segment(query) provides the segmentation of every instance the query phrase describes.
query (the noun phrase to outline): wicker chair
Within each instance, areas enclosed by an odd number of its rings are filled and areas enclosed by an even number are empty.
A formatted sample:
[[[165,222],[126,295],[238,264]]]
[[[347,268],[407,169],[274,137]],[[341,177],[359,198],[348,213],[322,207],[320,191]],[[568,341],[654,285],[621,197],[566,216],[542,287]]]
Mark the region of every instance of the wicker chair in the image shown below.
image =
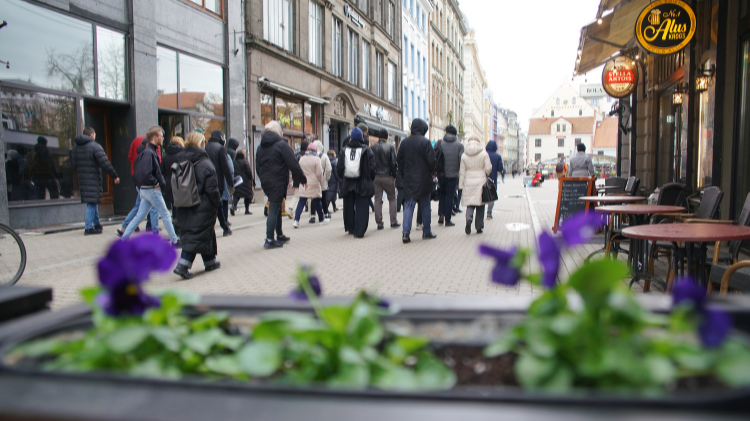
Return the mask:
[[[720,244],[718,241],[714,247],[712,264],[708,279],[709,280],[707,293],[711,294],[715,285],[720,285],[720,294],[725,295],[729,288],[740,291],[750,291],[750,261],[738,262],[739,254],[743,241],[733,241],[729,243],[729,249],[725,252],[720,250]],[[739,218],[733,224],[746,226],[750,225],[750,194],[748,194]]]

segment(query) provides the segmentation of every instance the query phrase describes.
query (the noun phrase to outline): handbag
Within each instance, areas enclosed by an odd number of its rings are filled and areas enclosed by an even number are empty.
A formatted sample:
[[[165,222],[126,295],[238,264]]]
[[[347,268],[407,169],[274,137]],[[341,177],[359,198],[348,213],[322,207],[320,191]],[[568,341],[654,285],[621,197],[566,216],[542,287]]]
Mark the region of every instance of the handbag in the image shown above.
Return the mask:
[[[482,203],[489,203],[498,200],[498,195],[496,186],[493,180],[488,177],[487,182],[482,188]]]

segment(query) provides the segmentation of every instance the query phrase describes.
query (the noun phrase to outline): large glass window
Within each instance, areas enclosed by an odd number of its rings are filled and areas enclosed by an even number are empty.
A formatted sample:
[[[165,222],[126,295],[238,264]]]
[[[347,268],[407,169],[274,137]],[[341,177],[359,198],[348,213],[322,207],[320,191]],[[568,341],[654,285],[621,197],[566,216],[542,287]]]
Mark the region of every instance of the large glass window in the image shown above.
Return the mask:
[[[159,107],[177,109],[177,52],[163,47],[157,46],[157,95]]]
[[[394,104],[396,103],[396,69],[394,63],[388,62],[388,101]]]
[[[78,196],[77,182],[74,177],[70,160],[70,152],[76,132],[76,107],[74,98],[10,88],[3,88],[0,94],[6,156],[6,172],[8,201],[15,201],[69,198]]]
[[[261,124],[264,126],[274,119],[273,106],[273,95],[270,93],[261,92]]]
[[[284,98],[277,95],[276,98],[276,116],[283,129],[286,130],[302,131],[303,111],[302,101]]]
[[[316,133],[317,123],[317,106],[314,105],[308,102],[305,102],[304,107],[305,116],[304,117],[305,121],[304,126],[304,132],[308,134],[312,134]]]
[[[379,52],[376,52],[376,95],[381,98],[383,97],[383,54]]]
[[[395,7],[393,3],[392,2],[388,2],[387,17],[386,16],[387,21],[386,24],[387,32],[390,36],[394,36],[395,16]]]
[[[342,22],[334,17],[332,23],[333,28],[332,29],[332,73],[336,76],[342,77],[342,42],[343,44],[342,35]]]
[[[221,66],[161,47],[157,47],[157,81],[158,107],[163,108],[179,109],[198,114],[224,116],[224,85],[223,70]]]
[[[733,172],[733,200],[734,206],[733,213],[734,219],[739,217],[747,194],[750,193],[750,166],[747,165],[747,157],[750,156],[750,40],[745,39],[742,43],[741,54],[739,58],[742,72],[739,76],[738,109],[737,119],[739,124],[737,137],[735,138]]]
[[[364,40],[362,43],[362,73],[361,77],[362,83],[362,88],[369,91],[371,89],[370,78],[370,44]]]
[[[348,81],[351,83],[356,85],[358,82],[358,69],[359,65],[358,56],[358,34],[349,28],[348,35]]]
[[[264,39],[286,50],[293,51],[292,39],[293,27],[293,19],[292,4],[290,0],[263,0],[263,21]]]
[[[125,35],[102,27],[97,27],[96,31],[97,39],[98,92],[100,96],[112,99],[121,100],[127,100],[127,75],[126,50]]]
[[[195,116],[191,116],[190,121],[191,126],[191,130],[200,129],[209,136],[213,130],[220,130],[226,133],[225,124],[225,120],[213,119],[209,117]]]
[[[323,26],[323,19],[324,15],[322,6],[313,0],[309,0],[309,62],[320,67],[322,66],[322,48]]]

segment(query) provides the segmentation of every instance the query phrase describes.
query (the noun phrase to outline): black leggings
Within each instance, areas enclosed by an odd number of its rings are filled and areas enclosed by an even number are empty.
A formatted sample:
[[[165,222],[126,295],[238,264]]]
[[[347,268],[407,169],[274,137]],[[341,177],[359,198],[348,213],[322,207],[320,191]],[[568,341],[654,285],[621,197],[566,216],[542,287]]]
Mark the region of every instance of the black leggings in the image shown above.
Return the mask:
[[[249,206],[251,202],[251,198],[244,198],[244,202],[245,210],[247,213],[249,210]],[[233,208],[236,210],[239,202],[242,198],[235,196],[233,200]]]

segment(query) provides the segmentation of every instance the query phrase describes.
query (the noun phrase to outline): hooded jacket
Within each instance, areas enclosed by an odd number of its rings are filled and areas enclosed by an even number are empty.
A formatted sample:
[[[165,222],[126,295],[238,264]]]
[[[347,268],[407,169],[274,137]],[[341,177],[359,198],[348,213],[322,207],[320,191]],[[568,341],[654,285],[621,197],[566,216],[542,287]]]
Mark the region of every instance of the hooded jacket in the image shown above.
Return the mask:
[[[176,162],[178,162],[178,156],[182,149],[178,143],[171,142],[165,147],[165,152],[160,165],[162,175],[165,181],[165,185],[162,189],[162,194],[164,198],[167,208],[171,209],[173,202],[173,197],[171,184],[172,174],[171,166]]]
[[[321,163],[321,159],[317,154],[308,152],[300,158],[299,164],[307,180],[307,182],[305,186],[300,185],[299,196],[305,198],[321,198],[322,196],[324,177]]]
[[[265,130],[262,135],[260,146],[257,151],[256,158],[257,172],[264,192],[270,202],[281,202],[286,196],[289,179],[289,172],[291,171],[293,180],[306,185],[307,180],[294,156],[294,154],[284,138],[269,130]]]
[[[231,138],[226,142],[227,152],[233,162],[236,158],[236,153],[237,149],[239,146],[239,142],[236,138]]]
[[[370,197],[374,195],[375,162],[375,158],[372,151],[363,139],[350,139],[346,147],[354,149],[363,148],[360,160],[360,175],[356,178],[350,178],[344,177],[345,167],[345,158],[343,155],[346,149],[342,149],[342,155],[337,164],[337,174],[341,184],[341,196],[346,195],[351,192],[355,192],[359,197]]]
[[[424,136],[428,128],[427,123],[420,119],[413,119],[411,127],[411,135],[403,140],[399,148],[397,159],[398,171],[403,180],[404,200],[418,200],[429,195],[433,188],[432,175],[435,171],[436,159],[435,152],[430,141]]]
[[[328,157],[324,150],[322,142],[319,140],[315,140],[313,143],[316,145],[323,173],[323,179],[321,187],[323,191],[327,191],[329,187],[329,181],[332,175],[333,169],[331,162]]]
[[[466,151],[461,160],[459,180],[459,189],[463,189],[462,202],[463,206],[480,206],[484,204],[482,201],[482,188],[487,182],[487,177],[492,170],[492,165],[488,153],[484,151],[481,145],[478,141],[469,141],[466,147]]]
[[[236,187],[234,197],[237,198],[247,198],[249,199],[253,197],[253,174],[251,166],[245,158],[244,154],[237,154],[236,158],[234,162],[235,176],[240,176],[244,182]]]
[[[200,199],[200,204],[187,208],[175,208],[175,217],[180,228],[180,239],[182,250],[190,253],[215,255],[217,251],[217,245],[214,228],[217,216],[217,210],[222,204],[219,189],[219,182],[214,168],[205,150],[196,146],[187,146],[180,151],[177,157],[178,162],[191,161],[194,166],[195,179]]]
[[[72,168],[77,174],[79,190],[82,203],[99,204],[102,200],[102,169],[114,179],[118,177],[117,173],[107,157],[103,148],[90,137],[85,135],[78,135],[75,139],[75,146],[72,151],[71,156],[71,164]]]
[[[205,151],[207,152],[210,159],[216,170],[218,178],[225,181],[227,186],[233,186],[233,178],[231,169],[229,165],[229,160],[222,131],[218,130],[214,130],[205,147]],[[219,182],[219,189],[222,194],[225,189],[225,183],[223,182]]]
[[[328,200],[330,200],[338,194],[340,181],[337,172],[337,159],[332,156],[327,156],[326,159],[328,159],[331,167],[331,176],[328,182],[327,187],[328,185],[327,194]]]
[[[489,141],[486,146],[486,150],[489,156],[492,166],[492,170],[489,176],[493,181],[497,184],[498,173],[502,174],[504,171],[504,167],[501,155],[497,153],[498,147],[496,141]]]
[[[445,163],[444,170],[444,176],[447,178],[458,178],[460,166],[461,158],[464,152],[464,145],[458,141],[456,135],[450,133],[446,133],[443,139],[436,144],[436,148],[441,147]]]

